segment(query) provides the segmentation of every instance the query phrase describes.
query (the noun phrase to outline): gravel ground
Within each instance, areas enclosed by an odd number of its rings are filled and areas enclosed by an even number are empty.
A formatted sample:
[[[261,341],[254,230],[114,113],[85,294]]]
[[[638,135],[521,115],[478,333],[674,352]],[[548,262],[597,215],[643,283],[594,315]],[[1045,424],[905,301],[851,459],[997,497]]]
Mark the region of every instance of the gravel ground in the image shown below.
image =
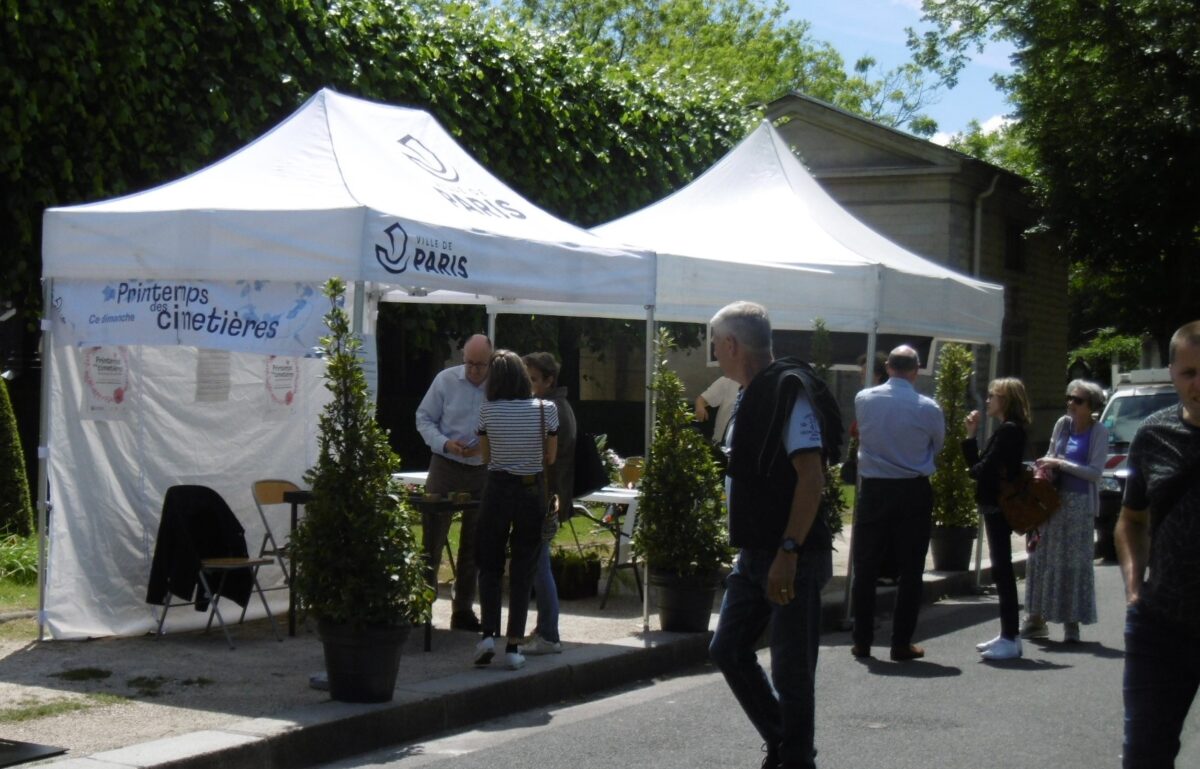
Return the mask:
[[[79,756],[235,722],[329,701],[326,693],[309,688],[308,675],[323,670],[322,650],[314,628],[299,626],[296,637],[276,642],[265,619],[233,628],[236,650],[229,649],[219,631],[77,641],[0,640],[0,738],[67,747],[70,755]],[[399,685],[456,674],[470,668],[476,634],[439,629],[448,627],[449,600],[435,603],[433,652],[422,652],[423,632],[414,631],[403,650]],[[633,636],[641,631],[641,605],[635,596],[614,596],[603,611],[598,610],[598,598],[564,602],[559,626],[566,646],[610,641]],[[15,722],[4,715],[16,708],[27,709],[41,703],[73,703],[77,710]],[[92,676],[77,680],[61,674],[93,668]],[[536,666],[540,660],[531,656],[529,666]],[[490,668],[479,675],[498,673]]]

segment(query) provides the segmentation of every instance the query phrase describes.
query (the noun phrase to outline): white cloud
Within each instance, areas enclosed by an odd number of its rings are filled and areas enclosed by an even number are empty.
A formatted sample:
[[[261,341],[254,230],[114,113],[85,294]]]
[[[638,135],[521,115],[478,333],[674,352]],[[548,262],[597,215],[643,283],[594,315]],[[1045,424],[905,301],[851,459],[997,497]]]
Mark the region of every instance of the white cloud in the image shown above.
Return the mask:
[[[986,135],[997,132],[1003,128],[1016,122],[1014,119],[1001,115],[995,115],[981,122],[982,133]]]
[[[947,132],[938,131],[930,137],[929,141],[940,146],[946,146],[955,135]]]

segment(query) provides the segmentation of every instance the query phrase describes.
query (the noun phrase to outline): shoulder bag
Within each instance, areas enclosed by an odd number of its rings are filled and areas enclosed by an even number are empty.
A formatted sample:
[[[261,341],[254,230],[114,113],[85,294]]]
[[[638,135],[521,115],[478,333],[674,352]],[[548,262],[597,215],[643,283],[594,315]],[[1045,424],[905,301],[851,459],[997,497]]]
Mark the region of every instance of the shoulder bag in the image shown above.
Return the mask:
[[[1015,479],[1001,480],[999,485],[998,504],[1010,527],[1016,533],[1023,534],[1038,527],[1051,517],[1061,506],[1059,495],[1052,482],[1038,476],[1028,467],[1023,464]]]

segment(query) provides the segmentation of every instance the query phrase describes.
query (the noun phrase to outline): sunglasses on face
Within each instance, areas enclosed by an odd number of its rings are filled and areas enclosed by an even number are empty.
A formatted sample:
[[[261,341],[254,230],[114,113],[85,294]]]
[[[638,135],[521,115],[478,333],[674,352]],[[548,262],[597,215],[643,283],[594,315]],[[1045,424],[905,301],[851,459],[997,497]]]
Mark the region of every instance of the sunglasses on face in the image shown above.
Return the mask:
[[[1082,405],[1086,403],[1085,399],[1078,396],[1068,395],[1066,398],[1067,403],[1072,404],[1077,406]]]

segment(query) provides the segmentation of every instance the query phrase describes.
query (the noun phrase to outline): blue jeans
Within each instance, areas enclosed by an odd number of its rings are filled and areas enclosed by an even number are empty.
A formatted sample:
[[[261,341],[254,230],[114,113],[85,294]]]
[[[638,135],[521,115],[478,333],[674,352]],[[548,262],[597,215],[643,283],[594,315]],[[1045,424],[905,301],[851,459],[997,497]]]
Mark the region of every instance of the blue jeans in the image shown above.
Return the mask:
[[[546,641],[559,642],[559,604],[556,586],[551,569],[549,542],[543,542],[538,552],[536,570],[533,580],[533,589],[536,594],[537,620],[534,632]]]
[[[509,609],[506,635],[510,639],[518,639],[524,636],[533,576],[536,567],[537,551],[541,541],[541,528],[544,512],[540,473],[533,476],[517,476],[502,472],[490,471],[480,505],[477,544],[481,622],[485,635],[499,635],[502,593],[501,582],[505,564],[506,547],[510,547],[511,568],[509,584]]]
[[[718,623],[709,652],[746,714],[767,745],[776,749],[784,767],[814,767],[815,673],[819,643],[821,603],[820,592],[832,575],[832,551],[804,552],[798,557],[794,590],[795,598],[784,607],[766,600],[767,575],[777,550],[741,550],[728,580]],[[757,661],[755,645],[770,623],[771,681]]]
[[[1200,639],[1162,622],[1135,605],[1127,610],[1125,633],[1126,650],[1123,688],[1125,715],[1123,766],[1127,769],[1171,769],[1180,748],[1180,734],[1200,684]]]

